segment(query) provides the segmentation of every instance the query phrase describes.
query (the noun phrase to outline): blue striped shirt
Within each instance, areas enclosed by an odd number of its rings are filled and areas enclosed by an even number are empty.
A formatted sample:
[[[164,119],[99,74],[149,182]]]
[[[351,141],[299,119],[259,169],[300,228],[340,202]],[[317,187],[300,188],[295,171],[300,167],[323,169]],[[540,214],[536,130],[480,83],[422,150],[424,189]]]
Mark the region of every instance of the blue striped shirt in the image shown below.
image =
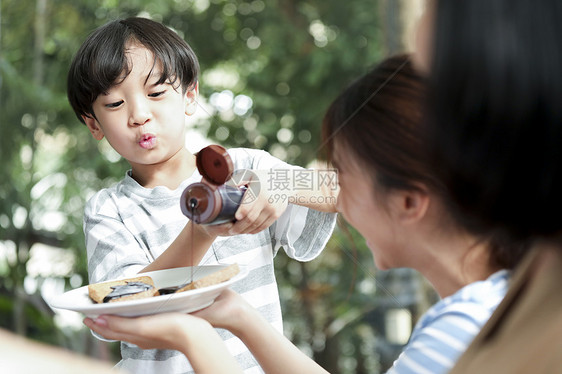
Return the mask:
[[[387,374],[405,374],[409,373],[422,374],[436,374],[449,372],[476,335],[487,321],[507,292],[510,272],[506,270],[501,270],[491,275],[488,279],[472,283],[460,289],[454,294],[443,299],[429,309],[417,323],[408,343]]]

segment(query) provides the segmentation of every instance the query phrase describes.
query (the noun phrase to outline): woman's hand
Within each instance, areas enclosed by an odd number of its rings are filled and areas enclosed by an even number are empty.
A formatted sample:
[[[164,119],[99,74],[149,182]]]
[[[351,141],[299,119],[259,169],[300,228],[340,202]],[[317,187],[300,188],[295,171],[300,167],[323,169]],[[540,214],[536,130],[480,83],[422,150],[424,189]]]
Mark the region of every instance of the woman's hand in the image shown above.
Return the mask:
[[[229,352],[219,335],[207,321],[187,314],[173,313],[164,313],[155,315],[132,318],[128,317],[108,316],[100,316],[94,319],[86,318],[83,323],[97,333],[109,339],[125,341],[132,343],[143,349],[176,349],[186,355],[196,373],[211,373],[215,374],[224,373],[242,373],[240,366]]]
[[[133,318],[108,315],[103,315],[94,319],[88,318],[84,319],[84,324],[97,333],[108,339],[126,341],[134,344],[143,349],[173,349],[182,351],[186,350],[190,340],[188,334],[195,335],[209,333],[215,333],[209,323],[201,319],[186,314],[174,313],[160,314]]]
[[[237,335],[239,332],[244,330],[245,321],[250,320],[253,313],[257,313],[257,311],[250,305],[237,293],[230,289],[226,289],[218,296],[214,303],[208,307],[193,313],[191,315],[204,319],[215,327],[226,329]]]

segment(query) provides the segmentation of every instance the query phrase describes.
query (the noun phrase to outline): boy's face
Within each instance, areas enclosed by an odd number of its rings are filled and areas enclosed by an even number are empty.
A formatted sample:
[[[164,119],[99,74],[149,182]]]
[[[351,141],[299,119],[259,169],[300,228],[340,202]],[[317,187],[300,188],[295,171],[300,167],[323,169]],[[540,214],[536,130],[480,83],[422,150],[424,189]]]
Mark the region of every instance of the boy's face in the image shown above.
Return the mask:
[[[186,117],[195,111],[197,88],[182,94],[181,87],[174,88],[169,82],[155,85],[160,77],[160,67],[158,63],[153,67],[153,54],[141,45],[130,44],[127,53],[131,69],[130,74],[122,81],[111,88],[108,92],[97,97],[93,104],[93,110],[96,118],[83,117],[94,138],[100,140],[105,137],[113,148],[123,157],[128,160],[132,167],[144,165],[160,164],[170,159],[185,146]]]

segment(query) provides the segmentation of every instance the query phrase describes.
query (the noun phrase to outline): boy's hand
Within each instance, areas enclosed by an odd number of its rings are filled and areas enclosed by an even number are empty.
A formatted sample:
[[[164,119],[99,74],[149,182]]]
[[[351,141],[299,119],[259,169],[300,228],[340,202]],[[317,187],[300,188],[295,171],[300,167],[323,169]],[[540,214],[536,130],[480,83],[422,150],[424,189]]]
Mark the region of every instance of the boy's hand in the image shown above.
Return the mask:
[[[255,234],[269,227],[283,214],[287,207],[288,203],[288,199],[272,199],[273,191],[270,190],[267,181],[268,171],[263,170],[252,170],[249,180],[240,182],[239,185],[247,185],[248,188],[235,215],[237,221],[233,225],[228,231],[230,235],[245,234],[243,233]],[[259,191],[256,197],[255,191]]]

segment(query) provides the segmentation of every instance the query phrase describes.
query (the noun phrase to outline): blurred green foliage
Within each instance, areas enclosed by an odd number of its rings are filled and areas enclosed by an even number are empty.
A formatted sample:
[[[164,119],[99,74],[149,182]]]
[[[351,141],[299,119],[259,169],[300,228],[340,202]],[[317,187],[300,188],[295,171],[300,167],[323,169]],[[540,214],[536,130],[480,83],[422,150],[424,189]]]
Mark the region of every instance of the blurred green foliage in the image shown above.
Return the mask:
[[[140,15],[160,21],[177,31],[195,50],[201,65],[200,89],[203,115],[192,126],[203,135],[226,146],[239,146],[264,149],[289,162],[305,166],[321,152],[319,130],[324,110],[341,89],[376,63],[383,56],[375,0],[356,0],[349,2],[338,0],[239,0],[118,0],[0,0],[0,237],[0,326],[35,339],[67,347],[95,356],[107,355],[86,331],[64,331],[54,322],[53,313],[42,299],[40,290],[52,278],[64,279],[66,289],[84,285],[87,275],[82,222],[83,204],[92,193],[119,180],[128,168],[128,164],[110,152],[106,142],[98,144],[71,111],[66,98],[66,73],[72,57],[90,31],[112,19]],[[295,263],[280,254],[276,263],[288,336],[331,372],[377,372],[385,365],[374,352],[383,339],[379,330],[365,327],[365,316],[377,308],[373,300],[378,291],[370,253],[359,236],[352,231],[349,238],[338,229],[321,258],[308,264]],[[39,242],[71,253],[70,271],[56,274],[29,270],[33,247]],[[229,99],[228,106],[214,105],[213,98]],[[356,285],[364,285],[364,292],[356,292]]]

